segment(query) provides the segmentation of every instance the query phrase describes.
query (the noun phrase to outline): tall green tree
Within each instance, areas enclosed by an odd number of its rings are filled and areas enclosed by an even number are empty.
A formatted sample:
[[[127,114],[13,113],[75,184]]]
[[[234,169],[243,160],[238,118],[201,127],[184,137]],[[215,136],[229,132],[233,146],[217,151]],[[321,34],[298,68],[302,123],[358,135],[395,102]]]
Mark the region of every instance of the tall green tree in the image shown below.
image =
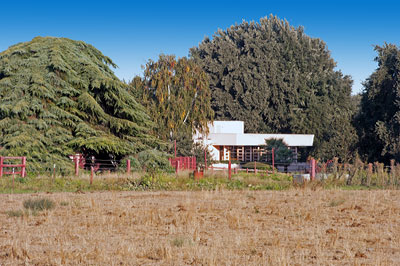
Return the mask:
[[[171,143],[176,139],[178,143],[178,152],[182,155],[191,155],[193,146],[192,133],[196,130],[203,132],[208,132],[207,123],[213,120],[214,114],[210,104],[211,94],[209,87],[208,78],[204,71],[192,59],[188,59],[184,57],[176,59],[174,55],[160,55],[158,61],[149,60],[145,66],[143,78],[135,77],[130,84],[131,91],[138,101],[145,106],[155,124],[153,131],[160,139]]]
[[[382,46],[376,46],[375,51],[379,54],[375,59],[378,64],[378,68],[371,74],[364,84],[364,91],[362,94],[360,114],[357,119],[357,123],[360,140],[360,152],[363,157],[370,161],[379,161],[388,163],[391,158],[400,161],[400,50],[398,46],[391,44],[386,44]]]
[[[212,107],[215,113],[215,119],[244,120],[246,132],[271,133],[300,133],[315,134],[315,140],[314,147],[309,151],[312,155],[326,159],[338,156],[345,160],[349,159],[356,139],[355,130],[351,123],[352,107],[350,100],[352,82],[351,78],[334,69],[336,65],[323,41],[306,35],[302,27],[294,28],[289,23],[273,16],[263,18],[258,22],[245,22],[232,26],[226,30],[218,30],[212,39],[206,38],[196,47],[191,49],[191,57],[199,64],[209,76],[212,95]]]
[[[56,164],[63,172],[72,169],[68,155],[77,152],[94,155],[109,154],[120,157],[163,144],[149,134],[152,123],[144,108],[130,95],[127,85],[120,81],[108,66],[116,66],[111,60],[94,47],[81,41],[75,41],[64,38],[38,37],[29,42],[16,44],[0,54],[0,154],[10,156],[28,156],[28,170],[41,171]]]
[[[271,150],[274,149],[274,159],[276,163],[290,164],[293,160],[293,151],[289,149],[288,145],[282,140],[284,139],[276,139],[272,138],[274,139],[267,139],[266,142],[265,149],[269,151],[273,151]],[[263,159],[266,160],[266,159],[267,158]]]

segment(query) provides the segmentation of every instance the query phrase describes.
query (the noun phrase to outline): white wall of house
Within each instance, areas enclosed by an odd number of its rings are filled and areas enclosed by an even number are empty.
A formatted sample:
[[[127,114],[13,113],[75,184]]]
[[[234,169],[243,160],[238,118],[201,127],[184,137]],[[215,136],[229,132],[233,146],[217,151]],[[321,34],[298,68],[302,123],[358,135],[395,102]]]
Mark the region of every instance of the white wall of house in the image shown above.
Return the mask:
[[[213,157],[213,159],[218,161],[222,157],[224,161],[229,159],[229,151],[224,147],[222,156],[220,156],[220,151],[213,146],[260,146],[265,145],[265,140],[274,138],[281,139],[290,147],[305,147],[313,145],[314,135],[310,134],[252,134],[244,133],[244,121],[214,121],[214,123],[209,125],[209,132],[206,136],[197,132],[193,136],[194,142],[199,142],[208,147]]]
[[[209,133],[218,133],[216,134],[225,133],[236,133],[240,134],[244,133],[244,122],[242,121],[214,121],[214,123],[210,125],[209,126]]]
[[[208,149],[211,155],[213,160],[216,161],[218,161],[220,157],[220,151],[218,149],[211,145],[208,145]]]

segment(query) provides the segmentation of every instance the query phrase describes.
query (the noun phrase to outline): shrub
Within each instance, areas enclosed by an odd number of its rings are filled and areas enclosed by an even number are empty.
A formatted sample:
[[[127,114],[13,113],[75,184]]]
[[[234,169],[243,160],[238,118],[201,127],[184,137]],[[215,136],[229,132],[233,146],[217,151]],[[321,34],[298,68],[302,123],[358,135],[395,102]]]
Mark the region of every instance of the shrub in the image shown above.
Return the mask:
[[[32,210],[42,211],[43,210],[49,210],[53,209],[55,205],[54,201],[44,198],[40,198],[42,199],[29,199],[24,201],[23,204],[24,208]]]
[[[264,163],[258,162],[256,162],[256,169],[261,170],[271,170],[272,172],[272,166]],[[249,162],[245,164],[240,167],[244,168],[254,169],[254,162]]]
[[[135,156],[129,156],[122,160],[121,165],[120,163],[120,168],[125,169],[126,167],[126,159],[130,159],[131,163],[131,169],[136,171],[145,170],[151,172],[165,171],[166,172],[174,172],[174,170],[171,166],[168,159],[168,154],[157,150],[146,150],[139,153]]]

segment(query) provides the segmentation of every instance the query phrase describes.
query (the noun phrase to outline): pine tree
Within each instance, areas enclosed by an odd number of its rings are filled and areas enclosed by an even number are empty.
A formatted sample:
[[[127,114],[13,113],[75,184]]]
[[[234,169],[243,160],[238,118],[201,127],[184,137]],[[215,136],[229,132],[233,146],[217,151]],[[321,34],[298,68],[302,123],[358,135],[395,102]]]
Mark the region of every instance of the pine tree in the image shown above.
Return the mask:
[[[191,56],[204,70],[208,74],[210,81],[212,107],[215,113],[215,120],[244,120],[246,132],[265,133],[298,133],[315,134],[314,147],[310,150],[311,154],[317,157],[327,159],[337,156],[345,160],[351,157],[353,146],[356,140],[356,134],[351,122],[353,112],[350,98],[352,81],[349,76],[345,76],[339,71],[334,70],[336,65],[323,41],[306,35],[302,27],[294,28],[287,22],[276,17],[262,18],[258,23],[245,21],[238,25],[232,26],[226,30],[218,30],[212,39],[206,38],[196,47],[191,49]]]
[[[29,171],[42,171],[56,164],[64,173],[71,169],[71,161],[67,156],[76,152],[87,154],[111,154],[120,157],[162,144],[148,134],[152,124],[144,109],[130,94],[126,85],[117,78],[108,66],[116,67],[112,60],[90,45],[80,41],[74,41],[66,38],[36,37],[32,41],[15,45],[0,54],[0,147],[0,154],[10,156],[27,156]]]

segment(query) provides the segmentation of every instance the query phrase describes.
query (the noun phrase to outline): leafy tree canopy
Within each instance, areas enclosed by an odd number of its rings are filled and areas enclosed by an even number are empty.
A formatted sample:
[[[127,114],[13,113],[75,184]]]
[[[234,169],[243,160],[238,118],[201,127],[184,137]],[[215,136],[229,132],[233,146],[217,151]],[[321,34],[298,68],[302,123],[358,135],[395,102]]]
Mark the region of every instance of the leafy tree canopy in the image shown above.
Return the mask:
[[[70,168],[71,162],[67,155],[77,152],[96,154],[112,154],[120,157],[160,145],[148,133],[152,124],[144,109],[129,93],[126,85],[117,78],[108,66],[116,67],[112,60],[90,45],[80,41],[75,41],[64,38],[38,37],[29,42],[17,44],[0,54],[0,139],[0,155],[17,156],[27,156],[29,169],[34,171],[43,170],[55,164],[64,171]]]
[[[336,65],[323,41],[308,36],[304,34],[303,28],[294,28],[286,21],[271,16],[262,19],[258,22],[245,22],[232,26],[226,30],[218,30],[211,40],[207,37],[196,47],[191,49],[191,55],[209,76],[212,95],[212,107],[215,113],[215,119],[228,120],[245,120],[245,131],[261,133],[300,133],[315,134],[315,141],[311,153],[315,156],[326,159],[338,156],[345,160],[350,157],[352,146],[356,139],[355,131],[351,123],[353,113],[350,98],[352,81],[349,76],[345,76],[339,71],[334,70]]]
[[[388,163],[391,158],[400,161],[400,49],[396,45],[390,44],[386,44],[383,46],[376,46],[375,49],[379,55],[375,59],[378,63],[378,68],[370,76],[364,84],[364,92],[362,93],[361,108],[357,121],[360,139],[360,154],[370,161],[380,161]]]
[[[275,162],[288,164],[292,162],[293,158],[293,153],[289,148],[287,144],[281,139],[277,139],[271,138],[273,139],[266,139],[266,143],[265,148],[266,150],[270,151],[274,150],[274,158]]]
[[[208,78],[204,71],[191,59],[184,58],[177,58],[172,55],[160,55],[158,61],[149,60],[145,66],[143,78],[135,77],[130,84],[131,91],[138,101],[146,107],[156,125],[153,130],[154,135],[160,136],[159,138],[170,143],[177,139],[178,151],[178,155],[186,156],[193,155],[193,147],[192,133],[196,130],[203,132],[208,132],[207,123],[213,120],[214,114],[210,104],[211,94],[209,87]],[[173,153],[173,148],[171,144],[170,152]]]

